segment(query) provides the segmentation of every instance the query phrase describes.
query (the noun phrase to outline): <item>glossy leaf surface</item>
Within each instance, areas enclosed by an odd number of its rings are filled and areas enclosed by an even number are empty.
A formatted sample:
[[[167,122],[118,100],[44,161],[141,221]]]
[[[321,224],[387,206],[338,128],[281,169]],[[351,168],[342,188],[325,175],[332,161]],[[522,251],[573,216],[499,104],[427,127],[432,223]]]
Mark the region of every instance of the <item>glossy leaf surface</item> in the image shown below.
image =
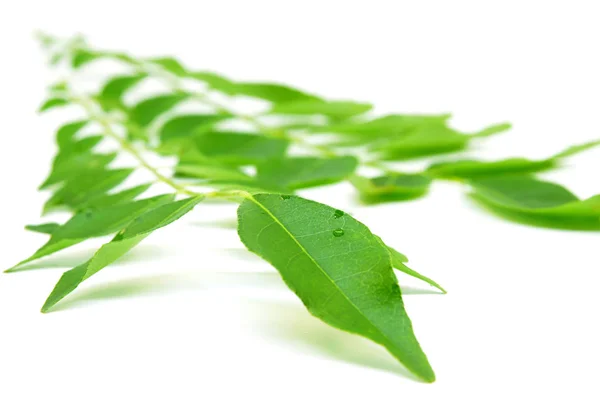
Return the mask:
[[[240,238],[249,250],[262,257],[277,269],[286,283],[299,297],[310,312],[316,317],[337,328],[364,336],[386,347],[388,351],[417,376],[428,382],[434,381],[435,376],[413,332],[411,322],[405,311],[399,286],[392,270],[390,253],[377,237],[372,234],[367,227],[343,212],[322,204],[294,196],[284,196],[272,194],[259,194],[247,198],[241,205],[238,212]]]

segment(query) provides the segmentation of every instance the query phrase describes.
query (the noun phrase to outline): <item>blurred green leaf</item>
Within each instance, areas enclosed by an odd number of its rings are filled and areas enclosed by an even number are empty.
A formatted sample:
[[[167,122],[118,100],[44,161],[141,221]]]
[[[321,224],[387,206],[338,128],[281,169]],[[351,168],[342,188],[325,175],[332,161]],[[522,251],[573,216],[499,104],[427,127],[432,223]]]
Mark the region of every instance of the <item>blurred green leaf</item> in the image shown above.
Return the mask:
[[[571,192],[562,186],[549,182],[543,181],[527,176],[506,176],[502,177],[474,179],[469,182],[473,189],[471,196],[483,205],[501,215],[526,223],[536,224],[542,226],[569,229],[600,229],[600,195],[594,196],[586,200],[581,200]]]
[[[268,162],[257,165],[257,179],[267,185],[274,186],[280,186],[292,190],[328,184],[338,182],[350,176],[355,170],[358,165],[357,158],[350,156],[344,156],[333,158],[303,157],[290,157],[274,159]]]
[[[322,115],[337,119],[343,119],[359,115],[368,111],[372,108],[372,105],[365,103],[361,103],[349,101],[328,101],[306,100],[294,101],[278,103],[273,106],[270,113],[274,114],[297,115]]]
[[[412,174],[390,173],[373,178],[368,178],[356,176],[351,178],[352,184],[356,187],[360,194],[363,201],[370,204],[392,201],[402,201],[415,199],[424,196],[429,190],[431,183],[431,179],[425,175],[419,174]]]

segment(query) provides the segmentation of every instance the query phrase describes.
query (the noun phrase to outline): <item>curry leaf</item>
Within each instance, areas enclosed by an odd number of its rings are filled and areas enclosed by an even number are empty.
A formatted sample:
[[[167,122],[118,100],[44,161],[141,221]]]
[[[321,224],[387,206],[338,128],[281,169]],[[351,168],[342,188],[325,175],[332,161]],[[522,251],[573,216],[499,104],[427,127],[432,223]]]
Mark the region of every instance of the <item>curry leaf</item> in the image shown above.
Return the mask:
[[[49,241],[36,251],[33,255],[6,271],[10,272],[18,270],[24,264],[51,254],[79,243],[90,238],[108,235],[116,232],[124,228],[140,215],[153,208],[173,200],[174,195],[162,195],[146,199],[95,210],[89,210],[77,213],[67,222],[54,230]]]
[[[257,179],[268,185],[275,186],[279,186],[293,190],[328,184],[338,182],[350,176],[355,170],[358,164],[357,158],[350,156],[344,156],[332,158],[304,157],[289,157],[274,159],[268,162],[257,165]]]
[[[367,203],[374,203],[390,201],[399,201],[415,199],[423,196],[428,192],[431,182],[430,178],[421,174],[411,174],[391,173],[372,178],[368,178],[356,176],[350,180],[360,193],[363,201]]]
[[[150,209],[138,216],[116,235],[112,241],[102,246],[90,260],[64,273],[42,307],[42,312],[46,312],[71,292],[76,289],[78,285],[105,267],[117,260],[154,231],[175,221],[187,213],[202,200],[200,196],[169,203]]]
[[[115,108],[124,108],[123,100],[123,96],[131,89],[147,77],[146,73],[141,74],[117,76],[110,79],[105,83],[97,97],[99,101],[104,108],[109,110]]]
[[[472,197],[497,213],[519,221],[534,223],[544,226],[571,229],[600,229],[600,194],[585,200],[581,200],[571,192],[562,186],[526,176],[508,176],[501,177],[476,179],[469,182],[473,188]]]
[[[276,158],[282,157],[286,151],[289,143],[286,139],[273,138],[255,134],[232,132],[207,132],[209,133],[198,134],[195,140],[197,151],[204,156],[215,159],[223,163],[243,165],[250,164],[255,164]]]
[[[160,139],[163,143],[170,140],[188,139],[194,137],[197,132],[213,126],[219,122],[231,118],[231,115],[221,114],[188,114],[186,115],[176,116],[164,123],[159,132]]]
[[[43,103],[40,107],[38,111],[41,113],[54,108],[61,107],[68,105],[70,103],[67,99],[58,97],[54,97],[56,98],[50,98]]]
[[[503,176],[515,174],[527,174],[549,170],[559,166],[564,159],[600,145],[600,140],[597,140],[570,147],[551,157],[541,160],[531,160],[523,158],[513,158],[495,161],[463,160],[451,161],[433,164],[427,169],[427,173],[432,176],[437,178],[458,179],[471,179],[484,177]]]
[[[159,116],[171,109],[176,105],[188,98],[188,94],[177,93],[175,94],[170,94],[157,96],[146,99],[136,104],[130,111],[130,116],[132,121],[142,127],[146,127]]]
[[[348,215],[328,206],[294,196],[260,194],[247,197],[238,210],[238,232],[242,241],[249,250],[264,258],[277,269],[286,283],[300,298],[312,315],[337,328],[364,336],[382,345],[414,374],[427,382],[434,382],[435,375],[413,332],[411,322],[405,311],[399,286],[392,269],[390,252],[367,227]]]
[[[368,111],[373,107],[370,104],[347,101],[327,101],[305,100],[303,101],[295,101],[280,103],[273,106],[271,113],[275,114],[298,115],[322,115],[331,117],[335,119],[343,119],[359,115]]]
[[[31,231],[44,234],[52,234],[56,229],[60,227],[60,224],[56,223],[43,223],[45,224],[31,225],[27,225],[26,224],[25,229]]]

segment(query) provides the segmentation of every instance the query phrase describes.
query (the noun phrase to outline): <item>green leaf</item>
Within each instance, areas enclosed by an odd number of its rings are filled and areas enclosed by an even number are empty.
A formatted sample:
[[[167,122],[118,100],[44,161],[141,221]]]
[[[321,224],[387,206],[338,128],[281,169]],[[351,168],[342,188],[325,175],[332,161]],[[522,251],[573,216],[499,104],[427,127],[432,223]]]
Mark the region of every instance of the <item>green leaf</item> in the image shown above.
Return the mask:
[[[116,108],[124,108],[123,98],[127,91],[134,87],[147,77],[147,74],[126,75],[113,77],[106,82],[97,97],[102,106],[106,110],[110,110]]]
[[[73,54],[71,61],[71,65],[73,69],[77,69],[93,61],[102,57],[102,54],[95,53],[88,50],[80,49]]]
[[[235,82],[221,75],[211,72],[188,72],[188,77],[201,81],[207,84],[209,88],[232,96],[239,95],[262,99],[276,104],[297,101],[322,101],[322,99],[314,95],[310,94],[289,86],[272,83]]]
[[[346,101],[327,101],[305,100],[303,101],[298,101],[278,103],[273,106],[270,113],[274,114],[297,115],[323,115],[337,119],[349,118],[366,112],[373,108],[371,104]]]
[[[51,173],[38,189],[42,190],[51,187],[60,182],[70,179],[76,178],[83,174],[92,170],[99,170],[103,169],[111,163],[116,157],[117,153],[101,154],[88,153],[71,154],[66,158],[59,156],[56,157]]]
[[[513,158],[495,161],[465,160],[450,161],[433,164],[427,169],[427,173],[435,178],[456,179],[472,179],[486,177],[505,176],[521,174],[529,174],[549,170],[558,167],[565,158],[575,155],[600,145],[600,140],[598,140],[570,147],[551,157],[541,160],[531,160],[523,158]]]
[[[407,160],[427,156],[448,153],[459,151],[466,149],[471,139],[469,135],[460,133],[450,128],[440,125],[430,125],[415,128],[405,136],[386,143],[378,144],[372,147],[371,150],[377,153],[381,159],[390,160]]]
[[[45,224],[33,225],[27,225],[26,224],[25,229],[31,231],[44,234],[51,234],[57,229],[61,226],[57,223],[43,223]]]
[[[56,98],[50,98],[43,103],[40,107],[38,111],[40,113],[44,112],[51,109],[59,107],[63,107],[69,104],[70,102],[66,99],[58,97],[54,97]]]
[[[236,94],[236,84],[232,81],[218,74],[211,72],[203,71],[198,72],[189,72],[188,77],[201,81],[207,84],[209,88],[231,95]]]
[[[371,204],[390,201],[401,201],[415,199],[424,196],[429,190],[431,183],[431,179],[425,175],[419,174],[409,174],[391,173],[372,178],[367,178],[356,176],[350,180],[360,193],[363,201]]]
[[[194,137],[198,132],[211,127],[221,121],[232,118],[232,115],[220,114],[188,114],[186,115],[176,116],[167,121],[161,128],[159,132],[160,139],[163,143],[170,140],[178,140],[185,139],[187,144],[187,139]]]
[[[227,164],[245,165],[250,164],[256,164],[280,157],[284,155],[289,144],[288,140],[247,133],[231,132],[207,132],[196,136],[195,141],[198,152],[202,155]]]
[[[170,57],[162,57],[158,58],[149,59],[148,62],[158,65],[165,69],[171,73],[179,77],[184,77],[189,73],[184,66],[180,62],[174,58]]]
[[[526,223],[537,224],[541,226],[571,229],[600,229],[600,195],[594,196],[586,200],[581,200],[571,192],[562,186],[526,176],[506,176],[502,177],[475,179],[468,182],[474,188],[471,196],[486,207],[507,218]]]
[[[157,117],[170,110],[175,106],[189,97],[187,94],[178,93],[176,94],[169,94],[152,97],[144,100],[136,104],[130,111],[130,117],[133,122],[141,127],[145,127],[154,121]]]
[[[448,293],[446,290],[433,280],[421,274],[410,268],[405,264],[408,260],[406,256],[405,256],[391,247],[387,246],[386,247],[390,253],[392,266],[397,269],[406,274],[421,280],[438,289],[444,294]],[[385,245],[382,240],[381,243]]]
[[[234,89],[231,89],[235,94],[258,98],[278,104],[299,101],[322,101],[322,99],[316,96],[299,90],[295,88],[283,85],[270,83],[236,83]]]
[[[89,124],[89,120],[82,120],[73,122],[64,125],[59,128],[56,134],[56,141],[58,146],[60,150],[63,150],[74,144],[76,134],[87,125]]]
[[[446,114],[436,115],[409,115],[393,114],[366,121],[346,122],[329,125],[317,128],[312,131],[317,132],[331,132],[356,138],[361,137],[366,140],[372,140],[383,137],[393,137],[404,136],[409,132],[419,127],[430,126],[444,126],[451,115]]]
[[[575,155],[596,147],[600,145],[600,140],[596,140],[588,142],[581,144],[572,146],[557,154],[553,158],[558,160]]]
[[[286,283],[300,298],[311,314],[334,327],[364,336],[382,345],[414,374],[427,382],[434,382],[435,375],[413,332],[411,322],[405,311],[399,286],[392,269],[390,253],[377,237],[371,233],[367,227],[343,212],[322,204],[297,197],[268,194],[261,194],[247,197],[238,209],[239,236],[247,248],[273,265],[279,272]]]
[[[183,163],[177,166],[175,175],[178,177],[190,177],[211,180],[217,180],[239,181],[252,180],[252,178],[238,169],[226,166],[222,164],[210,162],[206,162],[202,163],[188,164]]]
[[[358,165],[357,158],[350,156],[344,156],[333,158],[303,157],[294,157],[273,159],[268,162],[257,165],[257,179],[270,186],[279,186],[294,190],[333,183],[343,180],[352,174]]]
[[[76,214],[68,221],[56,229],[53,233],[49,241],[39,249],[31,256],[6,271],[7,272],[15,271],[24,264],[51,254],[79,243],[89,238],[105,236],[116,232],[124,228],[140,215],[151,209],[174,200],[174,195],[162,195],[150,198],[95,210],[88,210]]]
[[[84,281],[99,271],[117,260],[154,231],[175,221],[187,213],[202,200],[201,196],[165,204],[148,210],[137,217],[128,225],[110,242],[102,246],[90,260],[64,273],[42,307],[42,312],[47,312],[57,303],[74,290]]]
[[[133,169],[90,169],[78,174],[76,178],[69,179],[49,198],[44,207],[44,213],[53,209],[65,206],[69,208],[75,208],[84,206],[87,201],[96,197],[121,184],[133,171]]]
[[[126,189],[112,194],[103,194],[95,196],[91,198],[75,208],[78,211],[89,209],[94,209],[113,206],[129,202],[133,200],[146,191],[147,191],[151,184],[145,184]]]
[[[481,138],[490,136],[505,132],[512,128],[512,125],[509,123],[502,123],[493,125],[487,127],[480,131],[474,134],[473,133],[473,137]]]
[[[555,167],[556,163],[553,159],[548,159],[536,161],[523,158],[512,158],[508,159],[488,162],[475,160],[463,160],[451,161],[433,164],[427,169],[427,173],[435,178],[454,179],[470,179],[503,175],[524,174],[538,172],[550,169]]]

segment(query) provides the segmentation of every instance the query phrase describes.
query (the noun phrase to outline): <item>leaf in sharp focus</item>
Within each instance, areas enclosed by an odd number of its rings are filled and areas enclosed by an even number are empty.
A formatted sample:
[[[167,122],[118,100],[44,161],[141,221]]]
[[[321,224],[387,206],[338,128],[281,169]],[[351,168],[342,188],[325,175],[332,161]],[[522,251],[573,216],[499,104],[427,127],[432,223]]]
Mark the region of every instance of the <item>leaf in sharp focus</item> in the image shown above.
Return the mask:
[[[165,69],[169,72],[179,77],[183,77],[189,74],[186,69],[179,61],[174,58],[170,57],[161,57],[159,58],[153,58],[148,60],[148,62],[158,65]]]
[[[43,223],[45,224],[31,225],[27,225],[26,224],[25,229],[31,231],[44,234],[52,234],[56,229],[60,227],[60,224],[56,223]]]
[[[258,98],[278,104],[299,101],[313,101],[322,102],[323,100],[316,96],[285,85],[269,83],[248,83],[236,83],[233,89],[235,94],[248,96]]]
[[[204,156],[214,159],[223,163],[240,165],[257,164],[276,158],[282,157],[285,153],[289,145],[289,141],[285,139],[275,138],[255,134],[234,132],[207,132],[196,136],[195,141],[198,152]]]
[[[73,69],[77,69],[97,59],[102,57],[102,54],[96,53],[88,50],[80,49],[73,53],[71,60],[71,65]]]
[[[186,115],[177,116],[166,121],[159,131],[160,138],[163,143],[170,140],[174,140],[187,139],[195,136],[197,132],[210,127],[219,122],[233,117],[231,115],[221,114],[188,114]]]
[[[251,251],[262,257],[277,269],[286,283],[300,298],[311,314],[334,327],[364,336],[382,345],[414,374],[427,382],[434,382],[435,375],[414,334],[411,322],[404,308],[400,289],[392,269],[389,251],[367,227],[343,212],[322,204],[294,196],[260,194],[248,197],[238,209],[238,233],[245,246]]]
[[[65,206],[69,208],[76,208],[82,206],[89,200],[98,196],[122,183],[133,171],[133,169],[123,168],[125,169],[96,169],[86,170],[75,178],[69,179],[49,198],[44,207],[45,213],[53,209]]]
[[[546,227],[581,230],[600,230],[600,195],[594,196],[586,200],[581,200],[567,189],[559,185],[526,176],[507,176],[502,177],[474,179],[469,182],[473,189],[471,196],[480,203],[497,214],[516,221]]]
[[[113,77],[106,82],[97,97],[98,100],[105,110],[110,110],[116,108],[124,108],[123,97],[127,92],[147,77],[147,74],[143,73],[144,74],[126,75]]]
[[[170,202],[174,199],[174,195],[168,194],[131,202],[110,207],[93,210],[88,210],[77,213],[68,221],[53,232],[50,240],[39,249],[31,256],[6,271],[7,272],[15,271],[23,265],[36,259],[38,259],[79,243],[89,238],[105,236],[117,232],[125,227],[138,216],[151,209],[166,203]]]
[[[348,101],[329,101],[305,100],[299,101],[276,103],[271,109],[270,113],[275,114],[298,115],[315,115],[315,114],[327,116],[336,119],[344,119],[359,115],[368,111],[372,108],[371,104]]]
[[[189,95],[181,93],[174,94],[169,94],[152,97],[144,100],[136,104],[130,111],[130,117],[133,122],[142,127],[146,127],[160,115],[170,110],[175,106],[189,97]]]
[[[271,186],[279,186],[294,190],[333,183],[343,180],[352,174],[358,165],[357,158],[350,156],[344,156],[332,158],[304,157],[289,157],[273,159],[268,162],[257,165],[257,179]]]
[[[40,113],[44,112],[51,109],[59,107],[63,107],[69,104],[70,103],[67,99],[56,97],[54,98],[50,98],[45,101],[40,107],[38,111]]]
[[[372,178],[368,178],[356,176],[350,180],[360,193],[362,201],[371,204],[393,201],[402,201],[415,199],[424,196],[429,190],[432,180],[427,176],[420,174],[411,174],[391,173]]]
[[[112,241],[102,246],[89,261],[64,273],[43,305],[42,312],[47,312],[57,303],[74,290],[81,283],[99,271],[117,260],[140,242],[152,232],[175,221],[195,207],[203,198],[200,197],[193,197],[152,208],[139,215],[114,237]]]
[[[531,160],[523,158],[512,158],[504,160],[492,161],[466,160],[461,160],[435,163],[428,167],[427,173],[433,177],[447,179],[472,179],[484,177],[489,177],[533,173],[551,169],[556,165],[556,161],[551,159],[541,160]]]
[[[433,280],[417,272],[406,265],[405,263],[408,262],[408,258],[404,255],[393,248],[388,246],[384,244],[380,238],[381,243],[386,247],[390,254],[392,266],[397,269],[404,273],[413,277],[421,280],[427,283],[435,288],[439,290],[444,294],[448,293],[446,290]]]

